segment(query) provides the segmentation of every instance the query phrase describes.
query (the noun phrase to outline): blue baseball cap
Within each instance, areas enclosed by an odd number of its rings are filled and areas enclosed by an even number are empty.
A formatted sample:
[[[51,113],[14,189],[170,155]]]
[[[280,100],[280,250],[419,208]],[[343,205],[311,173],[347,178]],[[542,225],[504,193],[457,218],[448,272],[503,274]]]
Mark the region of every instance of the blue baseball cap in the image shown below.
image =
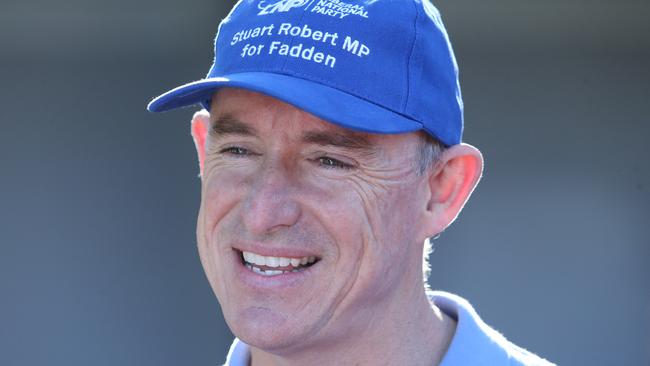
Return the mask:
[[[392,134],[424,130],[447,146],[460,143],[463,129],[463,105],[458,78],[458,69],[452,48],[438,10],[427,0],[240,0],[219,26],[216,37],[214,62],[205,78],[178,87],[152,100],[147,108],[154,113],[199,103],[209,111],[213,94],[221,87],[237,87],[265,94],[286,102],[325,120],[343,127],[371,133]]]

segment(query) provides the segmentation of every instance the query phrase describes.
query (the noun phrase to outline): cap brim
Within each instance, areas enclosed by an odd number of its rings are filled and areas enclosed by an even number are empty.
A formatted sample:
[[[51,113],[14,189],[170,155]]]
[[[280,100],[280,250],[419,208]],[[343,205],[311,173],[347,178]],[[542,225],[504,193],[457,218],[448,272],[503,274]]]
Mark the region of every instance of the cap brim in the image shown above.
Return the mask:
[[[147,107],[148,111],[159,112],[201,103],[208,110],[212,96],[217,89],[224,87],[242,88],[271,96],[295,106],[329,122],[334,123],[343,127],[365,132],[390,134],[410,132],[422,129],[422,123],[358,97],[318,83],[287,75],[261,72],[248,72],[225,75],[223,77],[207,78],[180,86],[152,100]]]

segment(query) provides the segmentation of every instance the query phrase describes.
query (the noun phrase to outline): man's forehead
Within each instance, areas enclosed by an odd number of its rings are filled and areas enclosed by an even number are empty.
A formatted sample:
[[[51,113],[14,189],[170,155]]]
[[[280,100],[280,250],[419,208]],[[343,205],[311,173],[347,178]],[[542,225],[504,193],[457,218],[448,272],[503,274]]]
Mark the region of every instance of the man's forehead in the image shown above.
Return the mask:
[[[267,95],[243,89],[231,88],[224,88],[213,94],[211,109],[211,122],[214,132],[228,133],[237,132],[248,134],[255,132],[256,121],[275,118],[293,119],[299,121],[299,126],[310,132],[303,132],[309,135],[316,135],[320,132],[345,136],[352,140],[370,143],[379,135],[348,129],[322,119],[283,101]]]
[[[262,112],[266,117],[270,117],[274,113],[293,114],[297,116],[303,121],[310,122],[325,129],[329,128],[334,129],[341,127],[319,118],[310,113],[274,97],[260,93],[244,89],[234,88],[223,88],[214,93],[212,98],[211,113],[211,122],[215,122],[221,117],[225,115],[237,116],[241,120],[244,116]],[[357,131],[347,130],[353,133]]]

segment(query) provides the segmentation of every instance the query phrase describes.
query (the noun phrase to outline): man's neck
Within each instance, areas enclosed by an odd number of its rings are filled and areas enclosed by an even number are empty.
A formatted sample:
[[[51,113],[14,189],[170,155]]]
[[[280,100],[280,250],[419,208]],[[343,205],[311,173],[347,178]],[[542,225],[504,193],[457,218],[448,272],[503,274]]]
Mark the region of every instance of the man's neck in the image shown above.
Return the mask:
[[[456,322],[430,303],[423,292],[422,297],[410,304],[409,308],[393,306],[374,319],[369,319],[368,326],[357,332],[351,331],[345,339],[325,347],[308,349],[303,352],[278,356],[251,346],[252,356],[251,366],[333,365],[395,365],[430,366],[439,364],[451,342],[455,331]]]

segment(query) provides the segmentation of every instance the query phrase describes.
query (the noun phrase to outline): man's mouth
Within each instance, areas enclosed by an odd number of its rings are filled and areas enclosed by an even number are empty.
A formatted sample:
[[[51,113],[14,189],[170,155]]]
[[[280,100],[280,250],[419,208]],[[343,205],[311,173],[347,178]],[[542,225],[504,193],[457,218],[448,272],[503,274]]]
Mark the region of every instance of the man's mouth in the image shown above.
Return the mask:
[[[242,251],[241,256],[243,263],[248,269],[257,274],[264,276],[275,276],[290,273],[301,272],[318,262],[319,258],[312,256],[298,258],[280,257],[265,256],[250,252]]]

